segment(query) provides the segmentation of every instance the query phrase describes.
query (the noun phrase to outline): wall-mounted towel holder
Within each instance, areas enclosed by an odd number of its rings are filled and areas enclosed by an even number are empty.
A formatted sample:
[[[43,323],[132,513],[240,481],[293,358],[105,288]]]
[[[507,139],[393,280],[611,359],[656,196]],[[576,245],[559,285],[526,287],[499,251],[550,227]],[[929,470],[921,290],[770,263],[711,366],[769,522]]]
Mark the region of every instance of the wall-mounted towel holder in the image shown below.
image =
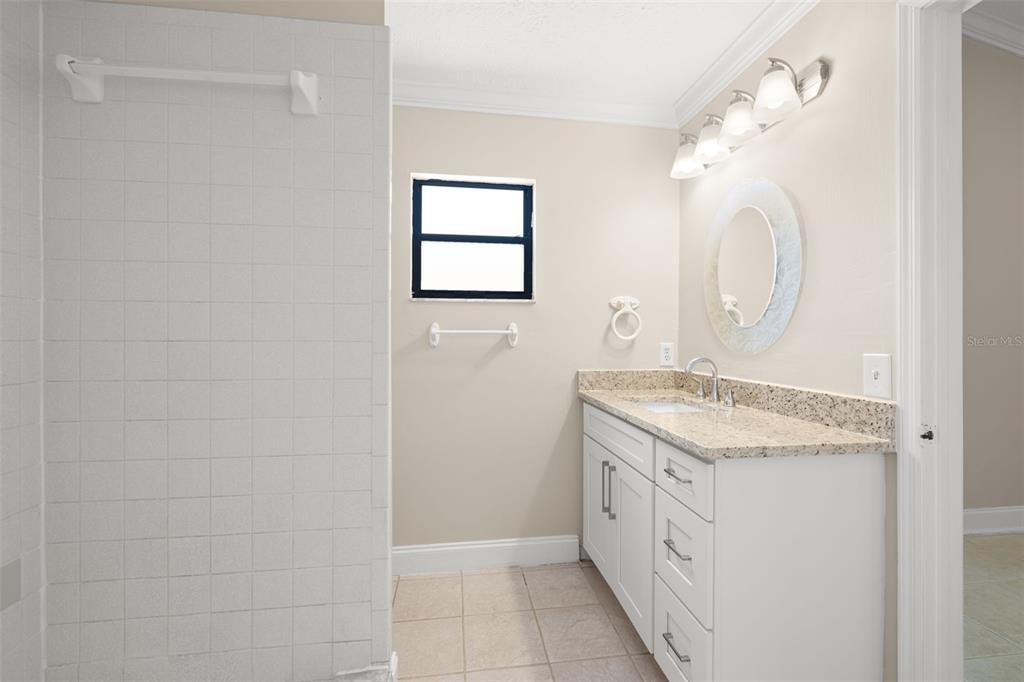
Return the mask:
[[[428,337],[429,345],[433,348],[438,347],[441,335],[445,334],[458,335],[505,335],[511,348],[515,348],[518,342],[519,334],[518,325],[514,322],[510,323],[507,329],[501,330],[484,330],[454,329],[442,330],[437,322],[430,324]]]
[[[317,115],[319,102],[318,89],[318,78],[316,74],[293,70],[286,75],[195,70],[137,66],[125,66],[105,64],[101,59],[81,59],[60,53],[56,57],[56,67],[69,83],[73,100],[79,102],[98,103],[104,100],[104,76],[141,78],[290,87],[292,92],[292,113],[302,115]]]
[[[616,311],[613,315],[611,321],[611,328],[614,334],[620,339],[624,341],[631,341],[637,338],[641,332],[642,322],[637,310],[640,305],[640,301],[634,297],[628,296],[616,296],[609,300],[610,307]],[[636,329],[630,334],[624,334],[619,331],[618,324],[620,318],[631,314],[636,320]]]

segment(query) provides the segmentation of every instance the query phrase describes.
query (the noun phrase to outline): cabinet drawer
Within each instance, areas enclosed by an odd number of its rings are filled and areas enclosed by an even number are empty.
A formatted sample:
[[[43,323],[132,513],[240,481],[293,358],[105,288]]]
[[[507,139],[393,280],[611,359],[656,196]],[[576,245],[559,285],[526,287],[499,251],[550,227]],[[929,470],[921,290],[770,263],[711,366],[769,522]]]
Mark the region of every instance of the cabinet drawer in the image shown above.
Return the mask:
[[[599,443],[650,480],[654,480],[654,437],[642,430],[620,419],[585,403],[583,411],[584,433]]]
[[[704,626],[709,629],[713,628],[713,581],[714,527],[659,488],[656,492],[654,549],[655,553],[655,571]]]
[[[656,481],[659,487],[684,504],[705,520],[713,520],[714,498],[714,465],[703,461],[676,448],[662,441],[656,441]]]
[[[655,610],[654,657],[670,682],[712,682],[712,662],[713,652],[712,633],[702,627],[699,623],[660,578],[655,576]]]

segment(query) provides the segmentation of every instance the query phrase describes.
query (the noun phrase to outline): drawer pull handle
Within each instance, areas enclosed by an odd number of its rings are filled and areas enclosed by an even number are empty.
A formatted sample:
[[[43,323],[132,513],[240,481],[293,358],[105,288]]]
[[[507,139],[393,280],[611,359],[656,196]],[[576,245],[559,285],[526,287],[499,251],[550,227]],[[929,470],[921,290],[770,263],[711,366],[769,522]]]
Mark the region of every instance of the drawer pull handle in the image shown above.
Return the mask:
[[[606,480],[607,472],[610,462],[606,460],[602,462],[602,503],[601,512],[607,514],[610,510],[610,505],[606,503]],[[610,489],[610,477],[607,477],[608,482],[608,486]]]
[[[663,542],[668,549],[673,553],[682,561],[692,561],[692,555],[687,555],[681,554],[676,547],[675,542],[671,539],[664,539]]]
[[[616,514],[611,511],[612,503],[612,483],[611,474],[616,471],[616,465],[610,465],[608,469],[608,507],[607,514],[609,520],[616,520]]]
[[[691,663],[691,657],[679,653],[674,644],[674,638],[671,632],[662,633],[662,635],[666,643],[672,652],[681,663]]]
[[[664,473],[677,482],[684,485],[692,485],[693,482],[692,479],[682,479],[676,474],[675,470],[670,467],[663,468]]]

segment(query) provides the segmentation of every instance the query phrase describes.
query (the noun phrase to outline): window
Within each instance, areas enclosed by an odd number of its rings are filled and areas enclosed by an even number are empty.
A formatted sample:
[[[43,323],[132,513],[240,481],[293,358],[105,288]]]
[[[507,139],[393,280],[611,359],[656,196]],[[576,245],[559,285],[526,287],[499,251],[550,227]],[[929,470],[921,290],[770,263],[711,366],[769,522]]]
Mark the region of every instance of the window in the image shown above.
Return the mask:
[[[477,299],[533,299],[533,185],[525,181],[456,180],[432,178],[413,178],[412,241],[412,298]]]

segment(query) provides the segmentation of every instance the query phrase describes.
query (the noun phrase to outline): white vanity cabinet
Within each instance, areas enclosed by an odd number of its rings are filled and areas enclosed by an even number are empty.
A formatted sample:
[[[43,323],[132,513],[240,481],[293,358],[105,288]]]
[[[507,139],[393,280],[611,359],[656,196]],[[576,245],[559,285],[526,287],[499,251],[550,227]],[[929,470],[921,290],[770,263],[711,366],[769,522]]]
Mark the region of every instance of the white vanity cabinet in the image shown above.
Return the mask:
[[[709,461],[697,458],[587,403],[584,407],[584,548],[607,581],[666,676],[673,682],[882,680],[885,568],[885,491],[883,454],[858,454],[722,458]]]

